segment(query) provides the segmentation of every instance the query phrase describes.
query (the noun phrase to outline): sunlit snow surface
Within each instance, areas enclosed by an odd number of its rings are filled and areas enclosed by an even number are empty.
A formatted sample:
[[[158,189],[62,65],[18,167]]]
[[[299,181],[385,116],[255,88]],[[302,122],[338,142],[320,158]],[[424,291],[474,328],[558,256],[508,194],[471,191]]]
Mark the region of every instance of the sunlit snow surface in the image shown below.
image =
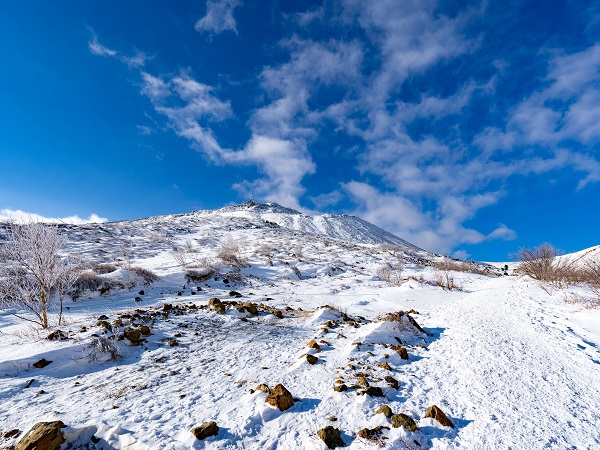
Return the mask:
[[[88,293],[75,303],[68,302],[66,332],[72,331],[70,340],[50,341],[25,324],[5,314],[0,314],[0,436],[14,427],[26,432],[35,422],[63,420],[70,448],[111,449],[324,449],[315,432],[328,424],[339,428],[349,449],[374,448],[373,444],[356,437],[358,430],[384,424],[384,448],[483,449],[599,448],[600,401],[598,375],[600,368],[600,314],[563,301],[578,290],[545,291],[525,278],[454,273],[463,290],[448,292],[427,282],[435,273],[425,262],[440,258],[398,241],[384,240],[385,234],[354,218],[330,216],[314,218],[276,207],[247,205],[214,212],[201,212],[109,224],[69,227],[70,248],[87,258],[149,268],[162,277],[158,283],[106,296]],[[249,318],[232,307],[224,316],[205,309],[157,317],[145,344],[136,347],[119,340],[122,358],[113,362],[104,357],[92,363],[84,347],[103,328],[93,326],[102,313],[112,320],[125,311],[156,310],[166,304],[205,305],[212,296],[228,301],[232,288],[244,296],[236,301],[250,301],[283,310],[284,319],[266,313]],[[183,272],[171,256],[172,246],[191,246],[190,263],[201,258],[215,258],[219,244],[230,237],[241,243],[241,254],[250,266],[242,269],[244,282],[223,284],[223,275],[202,283],[185,284]],[[396,255],[381,243],[405,245],[404,283],[398,287],[388,286],[374,275],[382,264],[398,262]],[[292,408],[282,413],[265,403],[265,392],[249,392],[259,384],[284,384],[297,400]],[[381,386],[386,398],[358,396],[356,389],[334,393],[335,380],[341,377],[348,386],[357,383],[357,373],[368,373],[373,386]],[[391,427],[389,419],[373,413],[382,403],[417,420],[417,432]],[[374,320],[387,312],[409,310],[428,334]],[[220,427],[219,435],[198,442],[188,430],[213,419]],[[443,427],[431,419],[422,419],[427,406],[438,405],[456,425],[454,429]],[[358,321],[323,330],[326,321],[341,321],[341,313],[321,306],[332,305]],[[388,345],[399,338],[408,349],[409,361],[404,361]],[[319,352],[305,346],[311,339],[324,340]],[[54,361],[42,370],[30,366],[41,358]],[[381,379],[391,374],[400,384],[397,391]],[[306,363],[307,352],[320,358],[316,365]],[[0,440],[0,449],[15,443],[15,439]],[[167,343],[172,337],[180,344],[174,348]],[[392,372],[377,366],[388,362]],[[265,244],[270,245],[270,259],[265,254]],[[234,269],[221,265],[221,273]],[[92,435],[101,440],[94,445]]]

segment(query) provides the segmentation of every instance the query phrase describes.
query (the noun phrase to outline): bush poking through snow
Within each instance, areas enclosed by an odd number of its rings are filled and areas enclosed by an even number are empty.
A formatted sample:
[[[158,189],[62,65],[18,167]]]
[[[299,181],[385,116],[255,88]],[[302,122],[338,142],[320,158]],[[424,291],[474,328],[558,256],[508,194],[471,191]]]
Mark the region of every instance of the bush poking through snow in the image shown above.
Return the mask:
[[[91,341],[83,346],[87,352],[86,357],[92,362],[98,361],[101,356],[108,355],[110,360],[116,360],[121,357],[121,353],[119,347],[115,341],[114,335],[110,337],[104,336],[98,336],[92,337]]]
[[[377,268],[376,275],[380,280],[387,282],[391,286],[400,286],[403,280],[402,277],[402,266],[401,262],[393,264],[387,263]]]
[[[244,259],[240,256],[240,246],[239,242],[234,239],[230,237],[221,242],[221,243],[217,253],[218,258],[225,264],[229,265],[233,267],[238,268],[246,267],[246,263]]]
[[[144,286],[147,286],[159,280],[161,278],[153,272],[147,269],[140,267],[135,266],[128,269],[135,273],[141,279]]]
[[[456,282],[454,276],[451,271],[447,270],[436,270],[433,275],[432,283],[440,287],[444,290],[449,290],[447,291],[456,290],[461,290],[461,286]]]

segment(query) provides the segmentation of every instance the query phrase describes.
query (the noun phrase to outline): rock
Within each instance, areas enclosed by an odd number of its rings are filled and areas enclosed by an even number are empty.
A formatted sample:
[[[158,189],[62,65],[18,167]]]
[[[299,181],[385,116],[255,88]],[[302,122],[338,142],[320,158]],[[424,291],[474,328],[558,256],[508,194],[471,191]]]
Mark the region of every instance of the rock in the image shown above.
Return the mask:
[[[375,415],[380,414],[384,414],[387,418],[391,418],[394,415],[392,409],[387,405],[383,405],[377,409],[375,413]]]
[[[246,311],[253,315],[257,315],[259,313],[255,304],[250,302],[244,302],[242,306],[244,307]]]
[[[390,376],[385,376],[384,379],[388,384],[391,387],[397,390],[399,387],[399,383],[394,377]]]
[[[140,332],[143,336],[149,336],[151,332],[149,327],[144,325],[139,328]]]
[[[382,390],[380,387],[376,387],[370,386],[361,393],[364,394],[375,397],[383,397],[384,395]]]
[[[172,347],[177,346],[179,345],[178,341],[177,341],[174,339],[168,339],[167,342],[168,345]]]
[[[215,312],[221,314],[225,314],[227,309],[225,304],[220,302],[213,305],[213,308]]]
[[[164,304],[162,309],[163,309],[164,312],[167,312],[172,310],[173,308],[174,307],[170,304]]]
[[[104,320],[104,321],[108,320],[108,317],[106,315],[102,315],[98,317],[99,322],[100,321]]]
[[[278,408],[279,410],[284,411],[292,407],[294,403],[292,395],[282,384],[277,384],[268,396],[265,401],[267,403],[273,406]]]
[[[190,430],[190,431],[198,440],[202,440],[208,437],[218,435],[219,429],[215,421],[206,422],[201,425]]]
[[[145,294],[144,290],[141,290],[137,293],[140,295],[144,295]]]
[[[335,386],[334,387],[334,391],[339,392],[343,392],[347,390],[349,388],[344,384],[339,384]]]
[[[142,298],[138,296],[137,295],[134,299],[135,302],[141,302],[142,300]]]
[[[390,349],[391,348],[397,352],[403,360],[407,360],[409,359],[407,351],[408,350],[404,347],[403,347],[397,345],[393,345],[394,344],[390,345]]]
[[[365,388],[369,387],[369,383],[367,379],[365,377],[361,376],[360,375],[357,379],[358,382],[360,386],[365,387]]]
[[[411,324],[421,332],[425,334],[427,334],[423,329],[416,321],[412,316],[408,315],[406,315],[406,316]]]
[[[28,380],[25,386],[25,388],[29,388],[35,381],[35,379],[31,379],[29,380]]]
[[[61,429],[65,427],[65,424],[61,421],[56,421],[52,422],[38,422],[29,430],[15,446],[15,450],[59,450],[65,441],[63,433]]]
[[[123,322],[122,319],[118,318],[113,321],[112,324],[115,327],[119,327],[123,326]]]
[[[378,367],[383,368],[383,369],[391,371],[392,369],[389,365],[388,363],[381,363],[383,364],[379,364]]]
[[[128,327],[123,330],[125,337],[133,344],[138,344],[141,338],[141,334],[140,330]]]
[[[236,291],[233,291],[233,290],[229,292],[229,296],[238,298],[242,297],[242,294]]]
[[[309,364],[313,365],[317,363],[319,358],[313,355],[307,354],[306,356],[306,360]]]
[[[426,411],[424,418],[432,418],[438,421],[441,425],[450,427],[454,428],[454,425],[441,409],[435,405],[431,405]]]
[[[321,348],[319,344],[313,339],[307,345],[307,347],[318,350],[321,350]]]
[[[345,447],[346,445],[341,438],[340,431],[339,429],[332,426],[327,426],[317,431],[317,434],[329,449],[334,449],[338,447]]]
[[[368,441],[373,442],[380,443],[378,437],[382,435],[384,429],[390,429],[387,427],[382,426],[378,426],[372,429],[366,428],[362,429],[357,432],[357,436]]]
[[[55,330],[54,332],[50,333],[47,337],[48,340],[61,340],[68,339],[66,335],[60,330]]]
[[[274,312],[273,310],[273,315],[278,318],[281,319],[283,319],[283,314],[281,310],[275,310]]]
[[[45,367],[52,363],[52,361],[49,361],[43,358],[42,359],[33,364],[33,367],[40,369]]]
[[[108,330],[112,329],[111,328],[111,326],[109,322],[105,320],[101,320],[96,323],[95,326],[100,327],[102,327]]]
[[[260,391],[269,394],[271,393],[271,389],[266,384],[262,383],[263,384],[259,384],[254,390],[255,391]]]
[[[209,307],[213,307],[217,304],[221,304],[221,300],[217,298],[214,297],[209,299],[208,304]]]
[[[400,413],[392,416],[391,418],[392,426],[395,428],[403,427],[412,432],[416,430],[417,428],[416,422],[411,418],[405,414]]]
[[[16,437],[20,434],[20,430],[18,429],[14,429],[9,431],[8,431],[3,435],[4,439],[8,439]]]

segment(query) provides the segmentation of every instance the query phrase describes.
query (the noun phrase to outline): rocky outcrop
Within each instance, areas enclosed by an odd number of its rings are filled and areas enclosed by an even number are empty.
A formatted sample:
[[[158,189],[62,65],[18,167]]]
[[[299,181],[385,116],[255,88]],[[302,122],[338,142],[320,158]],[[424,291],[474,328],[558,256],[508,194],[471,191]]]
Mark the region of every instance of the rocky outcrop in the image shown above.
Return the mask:
[[[441,425],[454,428],[454,425],[441,409],[435,405],[431,405],[426,411],[424,418],[432,418],[438,421]]]
[[[265,402],[277,408],[281,411],[284,411],[292,407],[294,403],[292,395],[282,384],[277,384],[273,389],[266,399]]]
[[[215,421],[206,422],[199,426],[191,429],[190,431],[198,440],[202,440],[208,437],[213,436],[217,436],[219,429]]]
[[[403,427],[412,432],[417,429],[417,425],[415,421],[411,418],[405,414],[400,413],[392,416],[391,418],[392,426],[395,428]]]
[[[65,441],[62,428],[65,428],[65,424],[61,421],[56,421],[52,422],[38,422],[31,428],[15,446],[15,450],[59,450],[61,446]]]
[[[317,431],[317,434],[329,449],[334,449],[338,447],[345,447],[346,445],[341,438],[340,430],[331,426],[327,426]]]

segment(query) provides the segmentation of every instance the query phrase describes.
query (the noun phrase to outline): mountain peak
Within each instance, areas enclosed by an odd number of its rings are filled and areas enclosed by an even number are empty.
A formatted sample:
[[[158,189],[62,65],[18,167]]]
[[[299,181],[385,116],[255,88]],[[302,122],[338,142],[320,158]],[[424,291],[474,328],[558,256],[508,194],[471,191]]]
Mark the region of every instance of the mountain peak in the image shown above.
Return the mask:
[[[257,202],[250,198],[245,202],[240,204],[228,206],[220,209],[219,211],[224,212],[238,211],[249,210],[253,210],[261,212],[268,212],[286,214],[296,215],[300,215],[301,213],[294,209],[285,207],[278,204],[279,203],[271,202],[263,203]]]

